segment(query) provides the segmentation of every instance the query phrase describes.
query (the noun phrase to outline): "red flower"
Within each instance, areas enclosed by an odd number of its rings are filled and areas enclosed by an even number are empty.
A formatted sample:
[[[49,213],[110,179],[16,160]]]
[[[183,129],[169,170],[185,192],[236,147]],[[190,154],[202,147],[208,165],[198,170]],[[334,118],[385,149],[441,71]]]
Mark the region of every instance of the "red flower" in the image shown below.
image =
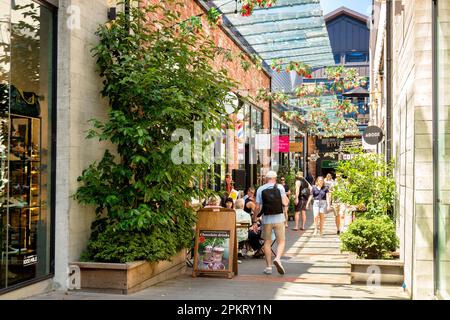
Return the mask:
[[[199,241],[200,243],[204,243],[205,241],[205,237],[201,236],[200,238],[199,236]]]
[[[307,74],[306,76],[305,74],[305,78],[310,79],[312,78],[312,75],[311,74]]]
[[[250,16],[252,11],[252,8],[247,4],[246,4],[242,6],[241,15],[244,16]]]

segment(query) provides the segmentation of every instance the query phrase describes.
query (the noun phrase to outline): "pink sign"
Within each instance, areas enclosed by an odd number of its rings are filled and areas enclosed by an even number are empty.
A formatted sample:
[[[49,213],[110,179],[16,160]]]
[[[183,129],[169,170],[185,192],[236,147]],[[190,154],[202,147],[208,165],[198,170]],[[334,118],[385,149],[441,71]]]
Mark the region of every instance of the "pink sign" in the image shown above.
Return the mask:
[[[277,136],[276,139],[275,148],[274,152],[283,153],[289,153],[289,136]]]

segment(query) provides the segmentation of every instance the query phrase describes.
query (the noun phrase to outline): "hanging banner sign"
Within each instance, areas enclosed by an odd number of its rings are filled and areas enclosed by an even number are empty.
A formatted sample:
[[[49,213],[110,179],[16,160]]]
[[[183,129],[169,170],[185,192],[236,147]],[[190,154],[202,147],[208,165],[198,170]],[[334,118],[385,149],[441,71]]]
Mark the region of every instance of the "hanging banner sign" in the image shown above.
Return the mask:
[[[298,153],[303,152],[303,143],[301,142],[290,142],[289,149],[290,152],[294,153]]]
[[[276,152],[281,153],[289,153],[289,146],[290,142],[289,140],[289,136],[285,135],[287,136],[278,136],[278,144],[277,142],[278,147],[278,151],[274,151]]]
[[[255,149],[258,150],[270,150],[271,148],[271,135],[269,134],[256,134],[255,139]]]

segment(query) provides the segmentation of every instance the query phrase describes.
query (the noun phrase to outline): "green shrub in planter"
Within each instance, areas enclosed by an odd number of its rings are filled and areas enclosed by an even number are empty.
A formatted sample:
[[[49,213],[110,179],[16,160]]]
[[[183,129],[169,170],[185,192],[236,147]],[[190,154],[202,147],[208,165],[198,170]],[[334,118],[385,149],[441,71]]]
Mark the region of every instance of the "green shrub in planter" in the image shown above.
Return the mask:
[[[354,221],[349,227],[346,232],[341,235],[341,249],[345,251],[356,253],[359,258],[368,259],[387,259],[391,258],[390,253],[396,250],[399,243],[395,230],[395,226],[391,219],[387,216],[380,216],[372,219],[360,218]]]
[[[103,79],[102,95],[110,101],[108,117],[105,121],[91,120],[94,127],[87,136],[112,143],[116,152],[106,151],[102,159],[89,165],[78,179],[79,187],[74,198],[81,204],[94,207],[97,219],[93,222],[91,236],[82,258],[89,261],[124,263],[139,260],[155,261],[168,260],[181,249],[190,247],[194,235],[195,211],[189,204],[193,199],[208,198],[214,192],[195,188],[199,180],[211,167],[206,158],[208,147],[215,140],[205,138],[201,141],[195,141],[195,123],[200,123],[202,132],[220,132],[222,125],[231,125],[224,105],[229,92],[239,86],[229,77],[226,69],[213,67],[219,52],[215,42],[197,30],[198,17],[188,23],[179,23],[183,7],[178,3],[173,11],[161,5],[145,6],[133,1],[137,5],[131,5],[129,13],[120,12],[115,20],[99,27],[96,33],[100,41],[93,49],[100,75]],[[204,152],[206,161],[191,158]],[[191,136],[201,151],[191,149],[192,144]]]

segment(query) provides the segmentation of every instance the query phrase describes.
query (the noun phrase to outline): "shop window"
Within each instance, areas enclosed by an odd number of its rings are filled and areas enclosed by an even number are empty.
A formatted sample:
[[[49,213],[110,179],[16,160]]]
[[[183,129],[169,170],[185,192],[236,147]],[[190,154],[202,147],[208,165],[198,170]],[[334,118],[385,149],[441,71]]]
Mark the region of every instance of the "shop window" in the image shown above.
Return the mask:
[[[280,135],[289,135],[290,131],[290,128],[287,126],[283,124],[282,123],[280,130]]]
[[[347,52],[345,58],[346,63],[364,63],[368,61],[368,54],[364,52]]]
[[[53,28],[54,14],[52,10],[31,0],[15,0],[15,7],[11,7],[11,1],[0,0],[0,27],[3,41],[0,41],[0,93],[1,149],[0,172],[1,176],[0,201],[0,243],[1,253],[0,276],[0,290],[21,284],[27,281],[41,278],[51,274],[51,243],[52,235],[51,192],[52,140],[53,70],[54,32]]]
[[[255,132],[256,133],[261,133],[259,132],[263,129],[262,112],[263,111],[261,111],[255,107],[252,107],[251,110],[251,120],[252,128]]]
[[[334,54],[334,58],[335,64],[341,64],[341,54]]]

